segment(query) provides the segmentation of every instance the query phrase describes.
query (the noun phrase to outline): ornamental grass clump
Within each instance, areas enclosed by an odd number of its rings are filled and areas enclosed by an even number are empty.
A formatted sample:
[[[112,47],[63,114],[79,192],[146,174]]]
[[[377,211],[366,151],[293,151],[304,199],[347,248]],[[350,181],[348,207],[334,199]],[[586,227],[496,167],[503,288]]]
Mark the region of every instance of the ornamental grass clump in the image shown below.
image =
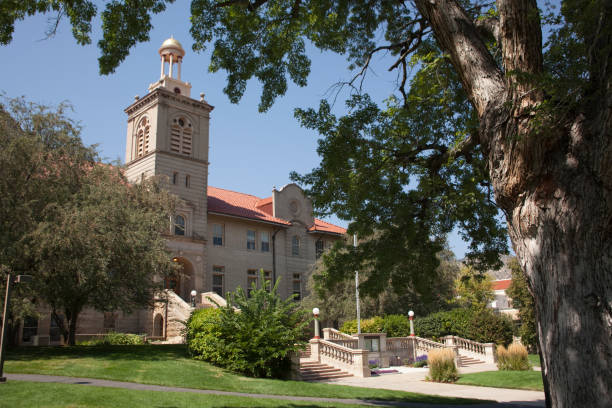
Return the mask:
[[[438,382],[450,383],[455,382],[458,378],[458,374],[455,362],[455,354],[453,350],[446,348],[444,349],[430,350],[428,355],[429,375],[428,380]]]
[[[532,369],[531,368],[528,358],[528,353],[526,348],[521,343],[512,343],[507,349],[501,345],[497,347],[498,370],[524,371]]]

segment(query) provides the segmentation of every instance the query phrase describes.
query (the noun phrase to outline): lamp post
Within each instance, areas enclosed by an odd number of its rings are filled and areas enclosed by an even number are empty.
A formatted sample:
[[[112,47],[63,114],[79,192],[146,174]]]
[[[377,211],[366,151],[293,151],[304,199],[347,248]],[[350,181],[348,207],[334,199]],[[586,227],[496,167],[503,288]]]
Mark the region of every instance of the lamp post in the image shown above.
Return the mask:
[[[314,316],[314,339],[320,339],[319,330],[319,323],[318,319],[319,315],[319,310],[316,306],[312,311]]]
[[[410,325],[410,336],[413,337],[415,336],[414,329],[413,321],[414,317],[414,313],[411,309],[408,314],[409,315]]]
[[[196,306],[196,298],[197,292],[194,288],[194,290],[192,290],[190,294],[191,294],[191,306],[194,307]]]
[[[411,309],[408,313],[410,322],[410,337],[412,340],[413,362],[416,362],[416,341],[415,337],[413,321],[414,317],[414,313]]]
[[[4,360],[5,356],[4,353],[5,343],[7,339],[7,330],[8,326],[7,322],[8,318],[8,310],[10,301],[11,287],[11,283],[26,283],[32,280],[32,276],[28,275],[19,275],[13,280],[11,279],[11,275],[7,274],[6,288],[2,320],[2,329],[0,333],[0,383],[4,383],[8,380],[3,376],[3,372]]]
[[[360,308],[359,287],[359,276],[357,268],[355,271],[355,279],[356,301],[357,323],[357,333],[359,334],[361,333],[360,314]],[[357,247],[357,238],[356,234],[354,234],[353,239],[353,245],[356,250]]]

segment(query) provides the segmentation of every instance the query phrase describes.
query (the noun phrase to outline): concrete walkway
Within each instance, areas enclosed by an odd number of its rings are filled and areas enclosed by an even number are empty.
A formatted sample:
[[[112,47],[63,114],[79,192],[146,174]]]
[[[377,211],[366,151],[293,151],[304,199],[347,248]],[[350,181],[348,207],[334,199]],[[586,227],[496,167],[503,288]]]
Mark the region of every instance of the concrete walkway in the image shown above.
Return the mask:
[[[413,368],[397,367],[400,373],[383,374],[366,378],[349,377],[325,382],[329,383],[372,388],[377,388],[412,392],[449,397],[458,397],[493,400],[514,406],[545,407],[545,397],[543,392],[511,389],[471,386],[455,384],[445,384],[424,381],[428,373],[428,368]],[[496,371],[497,367],[493,364],[480,364],[459,369],[460,374],[487,371]]]
[[[291,401],[298,401],[337,404],[350,404],[370,406],[419,408],[456,408],[462,405],[429,404],[356,399],[323,398],[246,393],[211,390],[205,390],[134,383],[87,378],[42,375],[34,374],[5,374],[9,381],[25,381],[53,383],[75,384],[79,385],[118,388],[137,390],[169,392],[185,392],[212,395],[219,395]],[[464,407],[477,408],[514,408],[539,406],[521,402],[466,405]],[[387,383],[389,376],[400,377],[406,374],[396,374],[371,378],[375,380],[384,379],[380,384]],[[484,392],[473,398],[495,399],[492,393],[495,391],[489,391],[488,395]],[[479,388],[483,390],[496,390],[491,388],[464,386],[467,388]],[[423,391],[409,390],[405,388],[388,388],[417,392]],[[366,385],[373,388],[387,388],[385,387]]]

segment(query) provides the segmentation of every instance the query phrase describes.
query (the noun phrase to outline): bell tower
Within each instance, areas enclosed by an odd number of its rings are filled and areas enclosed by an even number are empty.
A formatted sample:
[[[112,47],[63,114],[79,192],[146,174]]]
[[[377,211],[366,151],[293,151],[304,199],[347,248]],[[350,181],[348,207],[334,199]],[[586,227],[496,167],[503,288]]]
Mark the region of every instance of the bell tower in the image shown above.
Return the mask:
[[[182,203],[169,228],[169,234],[173,236],[168,241],[169,248],[179,256],[192,259],[195,275],[195,288],[200,289],[199,276],[196,258],[203,262],[207,222],[207,187],[210,113],[214,108],[204,100],[204,93],[199,100],[191,99],[191,84],[181,79],[181,68],[185,51],[179,42],[173,38],[168,38],[161,46],[158,51],[161,58],[161,71],[159,80],[149,85],[147,94],[142,97],[136,97],[133,103],[124,110],[128,116],[126,152],[126,176],[130,182],[136,183],[145,178],[155,176],[164,176],[168,189],[182,199]],[[190,251],[193,256],[187,256]]]

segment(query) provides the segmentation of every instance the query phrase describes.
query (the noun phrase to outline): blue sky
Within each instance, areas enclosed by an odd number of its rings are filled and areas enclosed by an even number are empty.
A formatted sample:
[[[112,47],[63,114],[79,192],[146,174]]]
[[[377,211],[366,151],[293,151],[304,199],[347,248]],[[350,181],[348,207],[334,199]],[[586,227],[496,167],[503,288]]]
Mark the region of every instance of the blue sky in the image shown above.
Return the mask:
[[[159,79],[159,60],[158,49],[162,42],[171,35],[181,42],[186,51],[181,78],[192,83],[192,98],[204,91],[207,102],[216,107],[211,115],[209,185],[265,197],[270,195],[273,186],[280,187],[289,182],[289,172],[305,173],[317,166],[320,160],[316,152],[318,134],[299,126],[293,115],[295,107],[316,107],[323,98],[333,99],[332,84],[352,78],[347,61],[340,56],[311,49],[312,67],[308,86],[303,88],[290,84],[287,94],[278,100],[268,112],[261,114],[257,111],[260,93],[259,83],[251,81],[243,98],[238,105],[231,104],[222,91],[225,84],[225,72],[213,74],[208,71],[210,56],[209,50],[198,55],[191,50],[192,40],[189,34],[189,8],[183,0],[168,6],[168,11],[154,17],[151,41],[135,46],[113,75],[99,76],[97,62],[99,54],[96,44],[101,35],[99,19],[93,25],[92,44],[84,47],[76,44],[67,21],[62,21],[54,38],[44,40],[49,17],[38,15],[16,23],[12,44],[0,48],[0,90],[10,97],[24,96],[29,101],[51,105],[67,100],[75,107],[72,117],[80,121],[83,127],[82,136],[86,144],[98,144],[102,156],[108,160],[124,160],[126,136],[126,114],[122,111],[133,102],[135,95],[144,96],[149,84]],[[374,70],[365,82],[366,91],[380,102],[395,90],[395,74],[386,73],[391,59],[380,58],[374,61]],[[462,258],[468,246],[454,233],[450,238],[450,246],[458,258]],[[340,93],[334,108],[342,114],[346,93]],[[331,222],[346,226],[346,222],[331,217]]]

